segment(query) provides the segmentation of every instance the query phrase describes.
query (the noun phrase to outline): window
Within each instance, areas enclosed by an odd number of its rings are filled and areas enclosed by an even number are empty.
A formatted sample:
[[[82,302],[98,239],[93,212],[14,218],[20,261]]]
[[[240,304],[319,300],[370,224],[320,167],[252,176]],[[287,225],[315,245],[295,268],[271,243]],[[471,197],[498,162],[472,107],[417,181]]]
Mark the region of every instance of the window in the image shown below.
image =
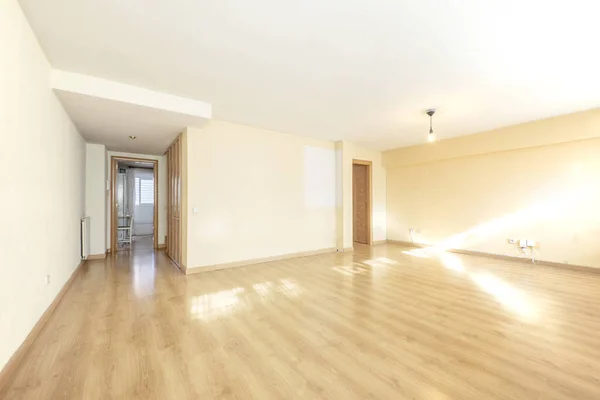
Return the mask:
[[[154,204],[154,179],[146,179],[135,177],[135,205]]]

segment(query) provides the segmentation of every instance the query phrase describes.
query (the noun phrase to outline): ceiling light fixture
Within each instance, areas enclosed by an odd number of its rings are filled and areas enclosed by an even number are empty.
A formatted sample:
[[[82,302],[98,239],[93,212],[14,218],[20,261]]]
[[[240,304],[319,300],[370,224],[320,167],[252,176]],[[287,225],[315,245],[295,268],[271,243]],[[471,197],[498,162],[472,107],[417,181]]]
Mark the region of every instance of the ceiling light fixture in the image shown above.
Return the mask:
[[[136,138],[136,136],[129,136],[130,141],[131,140],[135,140]]]
[[[434,109],[428,109],[426,113],[430,118],[430,128],[428,137],[428,141],[431,142],[435,141],[436,140],[436,136],[434,132],[433,133],[432,122],[432,118],[435,113],[436,110]]]

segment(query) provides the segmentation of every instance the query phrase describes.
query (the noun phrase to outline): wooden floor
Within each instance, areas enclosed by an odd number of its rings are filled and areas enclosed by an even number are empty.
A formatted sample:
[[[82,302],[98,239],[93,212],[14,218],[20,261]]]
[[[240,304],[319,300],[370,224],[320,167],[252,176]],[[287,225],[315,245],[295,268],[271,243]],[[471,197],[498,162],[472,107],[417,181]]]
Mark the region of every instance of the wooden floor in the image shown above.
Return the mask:
[[[130,251],[149,250],[153,249],[154,245],[154,237],[151,235],[144,235],[140,236],[134,235],[132,238],[132,244],[124,243],[118,243],[118,252],[125,251]]]
[[[334,253],[188,276],[180,274],[161,252],[119,253],[117,258],[87,262],[10,383],[0,395],[4,399],[345,399],[513,399],[600,399],[600,275],[449,253],[430,257],[421,251],[394,245],[372,247],[358,247],[355,253]]]

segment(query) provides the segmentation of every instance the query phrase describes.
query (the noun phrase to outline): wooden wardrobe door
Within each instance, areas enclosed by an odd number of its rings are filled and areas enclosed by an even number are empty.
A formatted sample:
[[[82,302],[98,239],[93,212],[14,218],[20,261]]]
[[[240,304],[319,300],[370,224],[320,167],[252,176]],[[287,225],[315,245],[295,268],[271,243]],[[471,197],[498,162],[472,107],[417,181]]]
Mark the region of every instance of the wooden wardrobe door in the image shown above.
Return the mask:
[[[168,195],[167,200],[168,216],[167,239],[167,254],[179,267],[181,260],[181,249],[182,245],[181,240],[181,174],[182,167],[181,162],[181,141],[179,137],[170,147],[167,152],[167,157]]]

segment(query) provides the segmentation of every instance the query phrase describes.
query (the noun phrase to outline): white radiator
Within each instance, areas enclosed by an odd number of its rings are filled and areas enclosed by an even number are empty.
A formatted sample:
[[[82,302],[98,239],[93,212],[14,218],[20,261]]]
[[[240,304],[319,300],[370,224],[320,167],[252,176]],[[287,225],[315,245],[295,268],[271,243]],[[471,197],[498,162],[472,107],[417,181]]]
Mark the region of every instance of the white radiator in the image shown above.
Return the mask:
[[[90,217],[85,217],[81,219],[81,259],[86,260],[90,253]]]

